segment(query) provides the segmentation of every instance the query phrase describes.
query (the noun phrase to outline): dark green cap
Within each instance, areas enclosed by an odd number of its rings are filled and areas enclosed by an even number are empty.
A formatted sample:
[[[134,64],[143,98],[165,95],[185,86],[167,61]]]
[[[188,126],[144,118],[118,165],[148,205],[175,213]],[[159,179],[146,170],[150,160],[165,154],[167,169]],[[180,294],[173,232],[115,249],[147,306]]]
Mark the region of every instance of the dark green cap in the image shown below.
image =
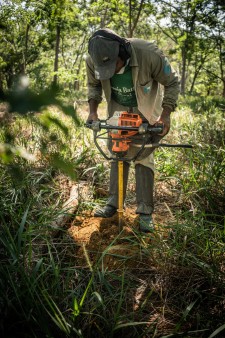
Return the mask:
[[[88,47],[88,51],[94,63],[95,69],[95,76],[97,79],[104,80],[109,79],[114,75],[118,58],[119,52],[119,42],[99,35],[97,35],[90,39]]]

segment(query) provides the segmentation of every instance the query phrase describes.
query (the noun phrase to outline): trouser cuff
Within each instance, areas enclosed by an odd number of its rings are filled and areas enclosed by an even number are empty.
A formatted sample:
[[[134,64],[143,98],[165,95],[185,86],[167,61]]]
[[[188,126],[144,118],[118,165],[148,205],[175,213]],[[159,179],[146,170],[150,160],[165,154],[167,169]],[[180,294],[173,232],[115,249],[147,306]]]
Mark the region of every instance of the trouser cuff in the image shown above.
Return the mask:
[[[116,208],[118,208],[118,199],[117,195],[113,195],[109,197],[106,204],[112,206]]]
[[[146,205],[145,203],[141,203],[137,206],[136,213],[137,214],[144,214],[151,215],[153,212],[153,207],[150,205]]]

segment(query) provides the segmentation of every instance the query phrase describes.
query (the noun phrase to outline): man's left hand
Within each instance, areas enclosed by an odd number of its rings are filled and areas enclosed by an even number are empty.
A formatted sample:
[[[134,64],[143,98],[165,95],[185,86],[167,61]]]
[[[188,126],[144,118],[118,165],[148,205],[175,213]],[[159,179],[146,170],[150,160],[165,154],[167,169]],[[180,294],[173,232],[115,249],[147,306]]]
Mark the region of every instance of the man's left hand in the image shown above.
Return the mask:
[[[159,135],[164,136],[169,132],[170,128],[170,115],[172,110],[170,108],[166,107],[165,107],[162,112],[161,116],[158,119],[156,123],[159,124],[157,123],[162,123],[164,128],[163,127],[163,132]]]

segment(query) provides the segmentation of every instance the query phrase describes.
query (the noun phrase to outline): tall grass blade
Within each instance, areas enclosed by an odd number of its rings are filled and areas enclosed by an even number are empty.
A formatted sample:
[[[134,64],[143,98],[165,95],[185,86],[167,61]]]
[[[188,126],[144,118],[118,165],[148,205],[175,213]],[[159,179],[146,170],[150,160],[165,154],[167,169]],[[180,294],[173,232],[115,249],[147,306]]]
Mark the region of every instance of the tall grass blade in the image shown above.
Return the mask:
[[[121,308],[124,295],[124,272],[123,270],[121,285],[122,283],[121,288],[120,296],[119,300],[116,313],[114,317],[114,322],[116,323],[119,316],[119,315]]]
[[[128,323],[121,323],[116,325],[113,329],[113,331],[115,331],[119,329],[132,326],[143,325],[149,325],[149,322],[130,322]]]
[[[91,283],[92,285],[94,275],[92,273],[92,275],[85,290],[81,299],[79,303],[79,305],[77,300],[75,297],[74,302],[74,309],[73,314],[76,318],[80,313],[80,311],[84,303],[84,301],[86,297],[90,287],[91,287]]]
[[[187,332],[174,333],[164,336],[159,337],[162,338],[178,338],[180,337],[185,338],[189,338],[189,336],[187,335],[199,334],[203,333],[209,330],[210,329],[202,329],[202,330],[186,331]],[[202,337],[200,336],[196,336],[196,338]]]
[[[50,312],[45,305],[45,309],[53,321],[59,328],[62,331],[67,335],[69,335],[71,330],[70,331],[70,326],[69,324],[64,317],[62,313],[56,304],[50,296],[45,293],[47,292],[42,291],[42,293],[49,307],[52,312]]]
[[[74,299],[73,310],[73,314],[76,318],[80,313],[80,308],[76,297]]]
[[[94,275],[92,273],[92,275],[87,286],[83,295],[80,302],[79,307],[81,308],[83,305],[85,299],[89,290],[89,288],[90,288],[93,281],[93,279]]]
[[[175,331],[176,332],[178,331],[185,320],[186,320],[190,313],[193,308],[199,299],[198,297],[197,299],[188,305],[188,306],[183,313],[183,314],[179,322],[176,326]]]
[[[225,330],[225,324],[224,324],[221,326],[212,333],[209,337],[210,338],[216,337],[218,334],[224,330]]]
[[[17,233],[18,246],[16,247],[18,247],[18,251],[21,252],[21,245],[23,238],[24,229],[27,218],[28,213],[29,209],[29,205],[25,212],[23,216],[21,221],[20,226]]]

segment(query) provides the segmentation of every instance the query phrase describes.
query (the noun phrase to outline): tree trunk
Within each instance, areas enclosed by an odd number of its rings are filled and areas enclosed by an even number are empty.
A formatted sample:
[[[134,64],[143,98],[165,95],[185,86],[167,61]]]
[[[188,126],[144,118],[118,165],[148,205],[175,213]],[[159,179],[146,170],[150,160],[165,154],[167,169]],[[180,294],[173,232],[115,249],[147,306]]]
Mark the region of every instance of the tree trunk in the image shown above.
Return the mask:
[[[26,72],[27,58],[28,50],[28,46],[29,32],[30,26],[28,23],[26,27],[25,38],[25,48],[23,56],[23,67],[22,72],[25,76]]]
[[[79,61],[76,74],[76,78],[74,82],[74,89],[75,91],[80,89],[80,83],[79,76],[82,69],[81,65],[82,65],[84,51],[86,39],[86,36],[84,36],[83,40],[79,48],[80,53],[76,55],[78,56],[77,57],[76,62]],[[75,66],[75,61],[74,64]]]
[[[57,75],[58,69],[58,65],[59,53],[60,37],[60,27],[58,24],[56,27],[56,39],[55,52],[54,69],[53,86],[53,88],[56,88],[58,84],[58,73]]]
[[[135,30],[139,20],[142,9],[143,8],[144,0],[141,0],[138,10],[138,12],[136,18],[134,18],[133,22],[133,26],[132,23],[133,14],[132,11],[132,2],[133,1],[129,0],[129,28],[128,37],[131,38],[133,37],[134,30]]]
[[[221,79],[223,84],[223,88],[222,97],[225,97],[225,84],[224,67],[224,50],[223,46],[224,40],[222,37],[221,32],[219,32],[219,37],[217,39],[217,44],[219,51],[220,69]]]
[[[187,60],[186,55],[186,46],[185,44],[182,48],[182,63],[181,80],[181,95],[185,95],[185,91],[186,79],[186,64]]]
[[[206,57],[204,57],[201,61],[201,63],[197,69],[195,69],[195,71],[191,86],[189,93],[190,94],[192,94],[195,84],[195,82],[202,68],[203,63],[204,64]]]
[[[195,82],[199,73],[200,69],[198,69],[197,71],[196,69],[192,82],[191,87],[189,91],[189,94],[192,94],[194,88]]]
[[[11,89],[14,81],[14,72],[12,67],[11,65],[7,67],[6,70],[7,70],[6,73],[5,77],[7,86],[7,89]]]
[[[5,97],[5,95],[3,87],[3,82],[1,77],[1,73],[0,76],[0,99],[4,99]]]
[[[132,11],[131,0],[129,0],[129,23],[128,34],[128,38],[131,38],[132,36],[132,26],[131,28],[132,24]]]

